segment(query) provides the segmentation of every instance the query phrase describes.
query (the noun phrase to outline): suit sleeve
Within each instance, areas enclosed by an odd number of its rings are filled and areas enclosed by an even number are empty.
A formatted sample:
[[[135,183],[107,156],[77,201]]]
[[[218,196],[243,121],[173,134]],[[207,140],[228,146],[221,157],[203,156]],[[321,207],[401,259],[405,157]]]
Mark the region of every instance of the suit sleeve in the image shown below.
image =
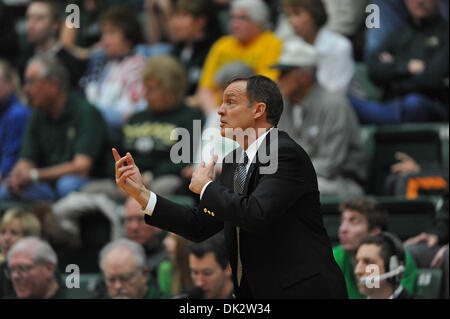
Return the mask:
[[[146,223],[154,226],[177,234],[193,242],[201,242],[212,236],[223,229],[223,222],[212,217],[211,212],[207,210],[199,211],[201,210],[197,207],[192,208],[177,204],[161,196],[158,196],[156,205],[152,215],[145,214],[145,219]]]
[[[314,171],[310,161],[307,157],[306,153],[297,152],[291,148],[279,148],[278,167],[276,172],[272,174],[261,174],[260,179],[254,191],[249,195],[244,195],[236,194],[231,190],[220,183],[213,182],[206,188],[199,206],[200,210],[206,209],[212,212],[215,218],[225,222],[229,222],[249,232],[256,233],[263,233],[285,214],[303,195],[311,191],[312,187],[311,182]]]

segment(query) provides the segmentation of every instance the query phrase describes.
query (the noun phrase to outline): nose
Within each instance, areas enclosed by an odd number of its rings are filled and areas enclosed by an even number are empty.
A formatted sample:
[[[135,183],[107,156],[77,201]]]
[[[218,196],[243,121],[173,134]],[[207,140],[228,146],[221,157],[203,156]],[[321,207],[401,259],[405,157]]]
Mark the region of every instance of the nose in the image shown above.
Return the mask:
[[[348,224],[346,222],[342,222],[340,226],[339,227],[339,234],[343,234],[347,233],[348,229]]]
[[[360,276],[362,276],[364,273],[364,268],[361,262],[357,262],[356,267],[355,265],[355,269],[354,271],[355,275]]]
[[[223,102],[218,109],[218,115],[222,116],[225,115],[225,108]]]

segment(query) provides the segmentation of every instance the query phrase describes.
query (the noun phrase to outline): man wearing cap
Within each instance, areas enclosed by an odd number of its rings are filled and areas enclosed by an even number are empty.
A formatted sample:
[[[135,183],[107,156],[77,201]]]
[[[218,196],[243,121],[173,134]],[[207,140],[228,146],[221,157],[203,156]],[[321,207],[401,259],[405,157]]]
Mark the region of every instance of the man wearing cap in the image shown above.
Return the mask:
[[[363,182],[365,177],[364,164],[364,156],[360,140],[360,129],[358,121],[346,98],[339,94],[328,91],[319,84],[316,79],[316,72],[317,54],[315,48],[296,36],[287,40],[284,44],[282,55],[274,68],[281,70],[279,81],[280,90],[286,101],[285,109],[280,120],[279,127],[284,130],[298,143],[306,150],[311,159],[317,174],[320,194],[326,196],[355,196],[363,194]]]

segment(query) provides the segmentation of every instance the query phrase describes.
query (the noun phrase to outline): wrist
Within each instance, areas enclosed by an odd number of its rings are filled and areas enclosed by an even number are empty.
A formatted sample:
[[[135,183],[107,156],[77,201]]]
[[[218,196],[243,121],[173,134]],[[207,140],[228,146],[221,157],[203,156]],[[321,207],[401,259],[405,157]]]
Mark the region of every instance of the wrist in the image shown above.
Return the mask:
[[[137,198],[135,198],[138,203],[145,209],[150,199],[150,197],[151,191],[149,190],[144,186],[142,186]]]
[[[33,183],[37,183],[39,179],[39,173],[37,168],[32,168],[30,171],[30,178],[32,182]]]

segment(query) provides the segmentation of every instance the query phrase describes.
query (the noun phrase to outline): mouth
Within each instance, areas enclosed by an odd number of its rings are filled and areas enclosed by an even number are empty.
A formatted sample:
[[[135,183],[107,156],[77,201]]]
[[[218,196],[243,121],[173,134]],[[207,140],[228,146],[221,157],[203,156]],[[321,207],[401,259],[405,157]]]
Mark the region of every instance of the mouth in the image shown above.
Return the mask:
[[[227,123],[223,121],[220,121],[220,126],[221,128],[225,126]]]

